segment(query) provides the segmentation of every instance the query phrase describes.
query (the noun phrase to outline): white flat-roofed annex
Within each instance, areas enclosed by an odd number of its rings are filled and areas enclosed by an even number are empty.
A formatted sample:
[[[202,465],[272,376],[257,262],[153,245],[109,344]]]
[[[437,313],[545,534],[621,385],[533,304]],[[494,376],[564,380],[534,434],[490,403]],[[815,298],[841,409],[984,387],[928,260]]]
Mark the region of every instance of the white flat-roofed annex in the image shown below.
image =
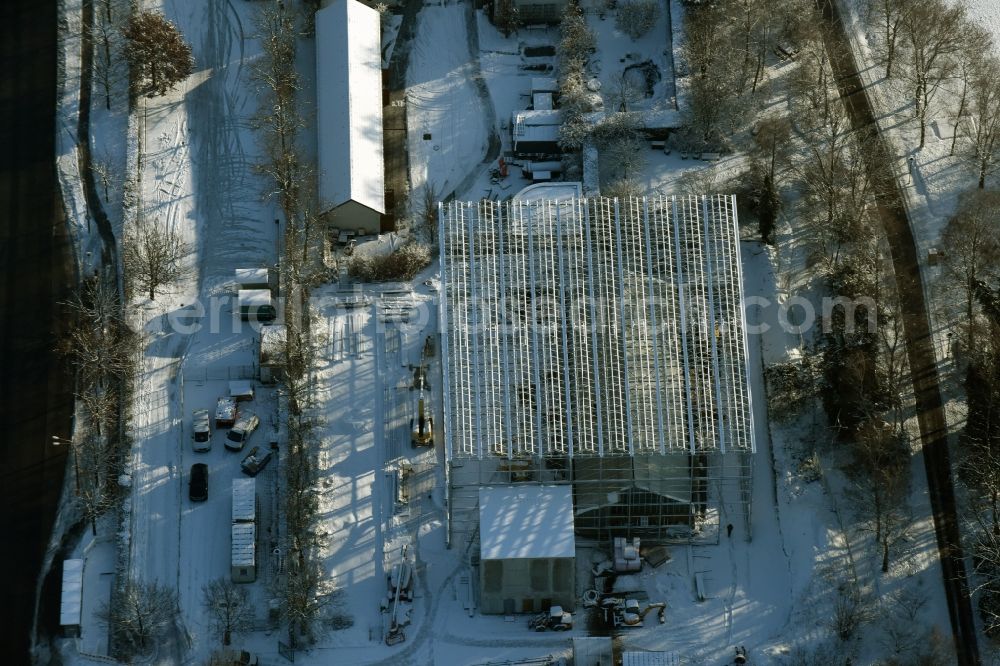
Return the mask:
[[[480,488],[479,493],[481,560],[492,560],[536,558],[571,558],[575,556],[575,550],[572,490],[571,486],[498,486]]]

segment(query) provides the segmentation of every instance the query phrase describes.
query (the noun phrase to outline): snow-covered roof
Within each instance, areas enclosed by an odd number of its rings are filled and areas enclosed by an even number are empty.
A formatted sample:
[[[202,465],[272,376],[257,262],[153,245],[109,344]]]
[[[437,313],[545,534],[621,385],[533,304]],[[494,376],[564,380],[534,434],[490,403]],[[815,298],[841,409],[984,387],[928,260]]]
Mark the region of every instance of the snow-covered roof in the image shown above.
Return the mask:
[[[331,5],[315,13],[317,86],[317,120],[320,206],[326,211],[352,200],[381,214],[385,214],[384,187],[380,19],[377,11],[355,0],[335,0]]]
[[[255,478],[233,478],[232,497],[232,521],[233,523],[254,521],[256,516],[256,503],[255,482]]]
[[[247,285],[268,284],[268,270],[265,268],[244,268],[240,269],[235,269],[235,278],[238,285]]]
[[[570,558],[575,556],[574,524],[571,486],[498,486],[480,488],[479,495],[481,558],[486,560],[532,558]]]
[[[269,289],[240,289],[238,292],[238,299],[240,307],[258,307],[270,305],[272,300],[272,295]]]
[[[230,396],[236,397],[245,396],[253,396],[254,392],[253,383],[248,380],[229,380],[229,388]]]
[[[283,356],[285,349],[287,334],[285,325],[278,324],[274,325],[266,325],[261,327],[260,350],[259,359],[260,365],[266,365],[283,362]]]
[[[232,566],[254,566],[255,539],[255,523],[233,523],[231,532],[232,536],[231,563]]]
[[[755,451],[743,293],[740,241],[735,196],[714,195],[617,199],[607,198],[496,202],[453,202],[442,206],[440,238],[442,287],[441,314],[446,458],[587,457],[748,452]],[[675,498],[676,488],[664,488]]]
[[[562,122],[562,112],[558,110],[523,110],[514,112],[512,117],[515,137],[517,136],[523,127],[542,126],[559,126]]]
[[[553,97],[552,93],[542,92],[534,93],[532,97],[532,103],[533,109],[538,111],[545,110],[553,110]]]
[[[557,142],[559,138],[559,125],[523,125],[515,132],[514,139],[515,143],[546,142]]]
[[[60,625],[79,625],[81,620],[83,572],[84,559],[66,559],[63,564],[62,586],[60,612]]]
[[[622,666],[680,666],[680,661],[677,652],[649,651],[622,652]]]
[[[546,92],[559,92],[559,87],[558,81],[556,78],[546,77],[532,77],[531,82],[531,93]]]

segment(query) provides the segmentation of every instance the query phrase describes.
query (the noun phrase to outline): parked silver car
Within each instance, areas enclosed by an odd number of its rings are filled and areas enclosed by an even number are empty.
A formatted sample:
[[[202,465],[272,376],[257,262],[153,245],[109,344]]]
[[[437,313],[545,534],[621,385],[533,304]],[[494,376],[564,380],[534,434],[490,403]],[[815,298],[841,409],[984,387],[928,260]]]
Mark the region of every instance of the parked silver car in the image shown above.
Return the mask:
[[[236,423],[226,436],[225,447],[230,450],[237,451],[242,450],[245,443],[256,429],[259,425],[259,417],[251,411],[244,411],[239,413]]]

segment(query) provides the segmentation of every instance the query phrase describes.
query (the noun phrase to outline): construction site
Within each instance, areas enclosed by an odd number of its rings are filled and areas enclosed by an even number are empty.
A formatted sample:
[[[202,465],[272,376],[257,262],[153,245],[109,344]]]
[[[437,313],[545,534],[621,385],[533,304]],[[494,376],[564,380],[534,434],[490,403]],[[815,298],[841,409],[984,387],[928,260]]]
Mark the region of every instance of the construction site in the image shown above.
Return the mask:
[[[641,537],[646,544],[717,541],[721,525],[740,520],[749,537],[754,434],[748,374],[739,238],[735,197],[720,195],[631,199],[566,199],[558,201],[451,203],[440,208],[442,370],[449,543],[475,554],[481,549],[481,489],[530,486],[571,487],[571,516],[577,545],[608,546],[615,537]]]

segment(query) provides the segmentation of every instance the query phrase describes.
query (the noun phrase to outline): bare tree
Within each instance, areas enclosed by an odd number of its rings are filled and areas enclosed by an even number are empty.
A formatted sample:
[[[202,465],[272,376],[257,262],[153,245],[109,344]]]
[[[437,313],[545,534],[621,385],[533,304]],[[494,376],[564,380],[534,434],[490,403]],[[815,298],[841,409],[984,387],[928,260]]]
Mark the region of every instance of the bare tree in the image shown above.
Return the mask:
[[[137,221],[126,227],[122,245],[124,270],[127,283],[134,289],[140,289],[147,293],[150,300],[155,300],[156,292],[163,286],[176,281],[185,275],[183,260],[190,250],[188,246],[172,226],[162,224],[158,219]]]
[[[640,133],[641,121],[636,114],[619,112],[608,115],[594,127],[593,135],[602,154],[602,163],[609,165],[618,180],[633,178],[645,165],[646,147]]]
[[[958,50],[963,32],[967,25],[965,9],[961,4],[953,5],[937,0],[909,0],[909,10],[904,14],[903,23],[909,47],[907,51],[908,61],[905,76],[913,87],[913,97],[915,105],[915,115],[920,125],[920,136],[919,149],[925,146],[927,114],[929,107],[943,83],[952,75],[955,66],[953,57]]]
[[[954,156],[960,126],[967,111],[969,86],[982,71],[983,59],[992,52],[993,44],[991,33],[977,23],[968,22],[965,32],[960,36],[957,50],[954,57],[959,78],[962,85],[956,117],[955,125],[949,154]]]
[[[105,152],[100,158],[94,157],[91,161],[91,172],[103,190],[105,203],[111,203],[112,200],[110,195],[112,191],[116,191],[118,183],[121,182],[120,174],[112,167],[111,157]]]
[[[997,266],[1000,261],[1000,192],[974,189],[960,194],[957,210],[949,220],[941,236],[941,247],[946,248],[944,263],[946,274],[962,295],[964,304],[964,320],[967,327],[965,345],[966,351],[976,348],[974,319],[976,319],[974,286],[977,281],[985,277],[997,274]]]
[[[893,75],[893,67],[896,62],[897,50],[906,12],[910,5],[906,0],[867,0],[866,10],[868,19],[878,23],[882,38],[884,51],[882,55],[885,65],[885,77],[890,79]]]
[[[629,78],[624,70],[614,77],[613,77],[605,89],[610,91],[610,99],[612,109],[622,112],[628,112],[630,107],[636,102],[643,100],[645,96],[645,91],[643,87],[635,83],[633,79]]]
[[[650,31],[659,19],[661,14],[659,1],[653,0],[620,0],[617,5],[616,14],[616,28],[625,33],[634,40],[638,39]]]
[[[82,281],[80,286],[65,304],[70,321],[66,337],[60,344],[60,350],[68,355],[84,386],[100,385],[104,378],[125,379],[132,368],[131,356],[136,346],[135,334],[124,320],[119,299],[112,287],[100,277],[91,277]]]
[[[140,654],[146,654],[165,634],[179,614],[177,598],[175,591],[156,582],[147,582],[132,580],[126,583],[124,593],[113,608],[107,603],[102,604],[98,611],[98,617],[108,628],[120,656],[125,657]]]
[[[726,3],[729,14],[729,19],[734,30],[735,55],[738,59],[739,63],[735,77],[737,94],[742,95],[749,88],[750,92],[755,92],[765,70],[765,58],[772,44],[772,38],[779,22],[781,10],[775,8],[774,4],[761,0],[731,0]]]
[[[890,549],[903,535],[909,523],[906,508],[906,494],[908,487],[908,466],[910,455],[903,433],[872,414],[859,428],[854,446],[854,456],[857,469],[861,495],[866,509],[866,518],[881,553],[881,570],[888,573],[890,560]]]
[[[126,38],[126,56],[132,69],[134,90],[138,94],[145,94],[151,97],[164,94],[192,73],[194,66],[192,51],[175,25],[160,12],[146,11],[132,15],[123,33]]]
[[[253,607],[245,587],[236,584],[227,578],[219,578],[211,581],[203,587],[203,602],[212,619],[213,629],[220,636],[224,646],[230,645],[232,634],[246,631],[252,628],[253,616]]]
[[[970,102],[972,119],[976,122],[972,139],[972,159],[978,173],[978,188],[984,190],[986,178],[995,170],[1000,154],[1000,86],[996,85],[1000,77],[1000,60],[991,56],[979,63],[978,71],[971,81]]]
[[[76,483],[76,501],[84,519],[91,524],[93,537],[97,535],[96,520],[116,504],[116,497],[112,491],[114,480],[112,473],[113,467],[113,455],[105,440],[92,429],[87,427],[84,435],[73,447],[73,454],[76,458],[74,471],[78,476]]]
[[[123,63],[122,54],[121,25],[127,9],[121,0],[96,0],[95,5],[95,23],[93,27],[95,50],[93,64],[93,73],[94,79],[103,91],[106,109],[111,110],[112,96],[119,83],[125,82],[128,72]]]

